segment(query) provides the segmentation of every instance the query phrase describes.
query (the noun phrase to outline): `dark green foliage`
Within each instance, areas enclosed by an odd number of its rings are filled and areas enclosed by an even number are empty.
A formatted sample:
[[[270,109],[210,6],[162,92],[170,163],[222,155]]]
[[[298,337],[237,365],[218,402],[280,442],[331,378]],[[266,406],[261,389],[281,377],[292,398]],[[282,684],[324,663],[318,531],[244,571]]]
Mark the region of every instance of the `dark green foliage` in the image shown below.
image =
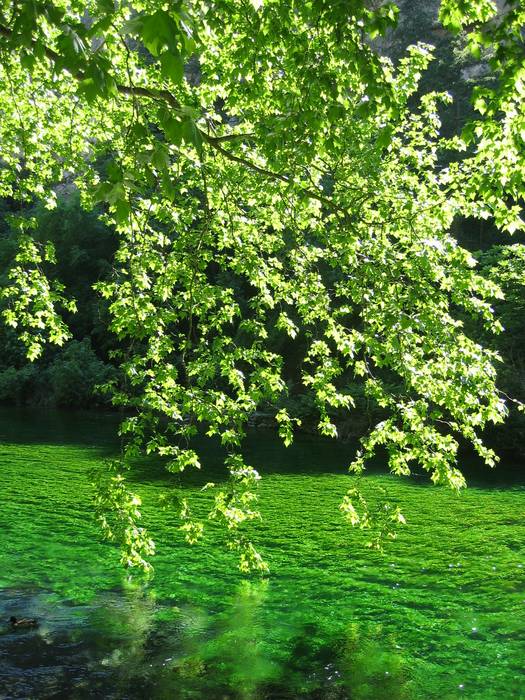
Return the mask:
[[[68,407],[81,408],[104,403],[103,397],[95,388],[111,378],[115,373],[115,369],[98,358],[92,349],[89,337],[81,341],[72,340],[61,350],[55,353],[52,359],[47,358],[36,363],[26,364],[18,368],[11,364],[0,371],[0,401],[20,405],[33,404],[58,407]]]
[[[39,381],[39,375],[38,368],[33,364],[28,364],[18,369],[13,366],[9,366],[0,371],[0,401],[22,405],[32,401],[36,395],[37,385]]]
[[[112,341],[107,332],[107,311],[104,303],[92,288],[94,283],[109,278],[112,268],[111,263],[116,247],[115,237],[109,228],[100,222],[98,211],[87,212],[80,207],[78,192],[74,191],[59,199],[57,208],[48,210],[41,206],[35,208],[33,215],[38,221],[37,236],[41,242],[51,241],[55,247],[57,262],[55,268],[57,277],[65,286],[68,294],[77,301],[77,313],[68,314],[66,320],[74,338],[81,339],[87,336],[91,337],[94,349],[105,360]]]
[[[495,304],[496,312],[504,328],[504,332],[497,336],[495,343],[496,348],[501,355],[503,362],[499,370],[499,382],[501,390],[509,397],[509,416],[505,424],[491,431],[491,439],[495,441],[497,448],[501,450],[507,449],[523,454],[525,450],[525,415],[516,401],[525,402],[525,245],[519,244],[494,246],[479,255],[479,261],[483,274],[492,279],[497,279],[506,297]]]
[[[100,394],[96,391],[98,386],[109,380],[115,373],[115,369],[104,363],[94,354],[89,338],[79,341],[71,341],[46,370],[46,377],[50,392],[50,401],[57,406],[64,406],[87,407],[96,401],[101,402]]]
[[[35,239],[41,244],[52,243],[56,252],[55,274],[64,286],[68,296],[76,300],[77,312],[64,314],[73,339],[63,347],[47,348],[41,357],[33,363],[28,362],[24,346],[18,339],[15,331],[2,325],[0,329],[0,344],[2,351],[0,362],[0,401],[22,405],[29,404],[80,407],[100,404],[104,400],[95,390],[95,386],[106,381],[115,372],[108,360],[108,352],[115,347],[115,341],[105,329],[107,311],[105,303],[93,290],[93,283],[109,278],[115,247],[114,238],[109,228],[101,223],[96,212],[86,212],[80,206],[78,192],[74,191],[62,194],[55,209],[49,210],[40,205],[20,211],[26,218],[35,220]],[[18,237],[10,226],[10,217],[14,212],[8,200],[0,202],[0,261],[3,271],[7,269],[16,253]]]

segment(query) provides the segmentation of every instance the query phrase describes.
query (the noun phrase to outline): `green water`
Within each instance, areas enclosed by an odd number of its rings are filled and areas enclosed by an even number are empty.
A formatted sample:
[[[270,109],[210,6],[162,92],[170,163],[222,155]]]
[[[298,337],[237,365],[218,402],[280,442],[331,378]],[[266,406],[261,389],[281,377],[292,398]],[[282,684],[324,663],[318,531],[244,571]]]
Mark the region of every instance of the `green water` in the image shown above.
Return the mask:
[[[525,490],[518,465],[489,482],[483,474],[459,497],[421,482],[400,481],[375,472],[364,481],[366,490],[382,488],[401,505],[409,524],[383,556],[364,549],[358,535],[344,524],[336,507],[352,479],[344,472],[350,448],[303,435],[289,451],[264,431],[249,437],[247,448],[249,462],[264,472],[260,502],[265,523],[255,528],[255,541],[271,565],[269,580],[243,579],[236,573],[234,555],[222,549],[219,532],[211,531],[207,543],[191,548],[184,544],[174,515],[157,508],[157,498],[168,477],[154,462],[140,466],[136,487],[144,500],[144,515],[158,546],[154,578],[146,583],[128,579],[117,565],[118,554],[101,540],[91,519],[88,471],[93,463],[117,451],[114,416],[3,411],[0,415],[0,620],[13,615],[39,617],[39,629],[12,631],[0,622],[0,698],[167,698],[371,699],[448,698],[496,699],[525,698],[525,531],[524,522]],[[198,490],[204,481],[220,478],[219,453],[209,444],[204,446],[208,473],[196,478],[189,490],[198,508],[205,508],[207,496]]]

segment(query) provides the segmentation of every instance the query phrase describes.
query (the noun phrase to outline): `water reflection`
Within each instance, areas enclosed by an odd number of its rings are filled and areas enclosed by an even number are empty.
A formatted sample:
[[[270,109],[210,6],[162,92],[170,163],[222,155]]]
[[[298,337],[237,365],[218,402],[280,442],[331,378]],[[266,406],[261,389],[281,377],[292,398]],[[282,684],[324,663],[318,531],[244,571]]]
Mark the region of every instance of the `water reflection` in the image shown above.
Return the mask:
[[[0,639],[0,688],[8,690],[7,698],[78,698],[91,697],[94,689],[104,692],[103,698],[124,698],[129,681],[127,669],[140,667],[144,663],[150,633],[154,624],[155,601],[141,591],[114,591],[97,596],[90,605],[77,605],[68,601],[59,601],[55,595],[43,590],[3,590],[0,599],[0,617],[5,621],[13,612],[34,614],[40,622],[38,629],[12,630],[5,622]]]
[[[212,637],[203,650],[207,668],[215,668],[215,673],[220,670],[222,676],[223,692],[234,691],[241,700],[250,700],[257,697],[259,688],[279,679],[281,669],[276,661],[271,658],[270,632],[265,625],[261,614],[270,584],[266,581],[244,582],[240,584],[233,601],[229,605],[227,612],[214,626]]]
[[[152,592],[137,586],[101,594],[89,605],[72,605],[47,592],[34,590],[3,591],[0,601],[0,614],[6,621],[14,608],[40,615],[41,625],[37,630],[10,630],[6,624],[0,639],[0,687],[7,689],[9,698],[53,698],[57,700],[92,698],[144,698],[173,700],[205,697],[245,700],[299,698],[402,700],[411,697],[408,662],[393,640],[379,627],[366,631],[356,623],[348,623],[339,635],[330,639],[321,626],[311,621],[291,624],[280,644],[276,644],[276,629],[264,614],[264,605],[271,583],[243,581],[222,611],[213,614],[194,606],[179,607],[157,603]]]

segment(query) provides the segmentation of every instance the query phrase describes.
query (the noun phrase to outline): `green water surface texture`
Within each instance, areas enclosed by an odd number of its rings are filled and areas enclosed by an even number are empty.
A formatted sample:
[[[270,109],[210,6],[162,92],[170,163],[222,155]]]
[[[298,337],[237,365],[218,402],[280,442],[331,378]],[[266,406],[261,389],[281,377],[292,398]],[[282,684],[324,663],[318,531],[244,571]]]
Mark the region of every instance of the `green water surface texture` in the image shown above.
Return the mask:
[[[206,541],[192,548],[184,543],[175,514],[158,508],[158,496],[171,477],[154,462],[138,465],[134,486],[144,500],[143,517],[157,543],[154,578],[146,582],[131,579],[118,566],[118,552],[102,541],[92,519],[88,473],[94,463],[119,452],[114,415],[42,413],[1,409],[0,436],[0,698],[112,698],[116,699],[271,698],[381,699],[440,698],[498,699],[525,698],[524,480],[518,464],[488,484],[481,475],[461,497],[421,481],[400,480],[374,471],[362,484],[371,493],[382,489],[401,505],[409,523],[383,555],[364,549],[362,537],[345,524],[338,510],[339,500],[353,482],[345,470],[351,451],[347,446],[303,435],[287,451],[270,432],[255,433],[247,440],[246,458],[264,474],[260,491],[263,522],[254,527],[254,540],[272,568],[268,580],[242,577],[236,570],[236,557],[222,546],[221,533],[212,529]],[[203,482],[221,479],[220,452],[210,443],[203,445],[207,473],[189,480],[188,492],[198,510],[208,508],[210,495],[199,491]],[[38,617],[41,626],[35,630],[11,630],[5,622],[10,615]]]

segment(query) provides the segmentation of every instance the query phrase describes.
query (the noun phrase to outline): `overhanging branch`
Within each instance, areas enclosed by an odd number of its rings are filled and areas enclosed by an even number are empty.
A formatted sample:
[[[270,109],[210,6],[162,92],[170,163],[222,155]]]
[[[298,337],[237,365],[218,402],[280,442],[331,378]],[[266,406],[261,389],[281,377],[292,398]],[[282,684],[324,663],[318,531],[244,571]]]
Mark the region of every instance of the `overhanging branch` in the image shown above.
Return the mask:
[[[195,125],[201,139],[217,152],[230,161],[238,163],[248,169],[274,181],[279,181],[289,185],[294,183],[292,176],[274,172],[257,164],[246,158],[239,156],[224,148],[221,143],[239,140],[252,137],[254,134],[231,134],[220,136],[211,136]],[[184,107],[179,101],[169,90],[143,87],[144,86],[130,86],[116,83],[116,90],[122,95],[163,101],[176,110],[180,110]],[[341,213],[346,217],[349,213],[343,208],[321,193],[310,188],[299,185],[300,193],[309,198],[319,201],[332,211]],[[54,64],[61,61],[61,55],[49,47],[43,46],[44,55]],[[85,74],[81,69],[75,72],[65,67],[61,70],[66,70],[79,82],[85,79]],[[14,33],[8,27],[0,24],[0,35],[10,39],[14,38]],[[31,43],[36,47],[36,40]]]

